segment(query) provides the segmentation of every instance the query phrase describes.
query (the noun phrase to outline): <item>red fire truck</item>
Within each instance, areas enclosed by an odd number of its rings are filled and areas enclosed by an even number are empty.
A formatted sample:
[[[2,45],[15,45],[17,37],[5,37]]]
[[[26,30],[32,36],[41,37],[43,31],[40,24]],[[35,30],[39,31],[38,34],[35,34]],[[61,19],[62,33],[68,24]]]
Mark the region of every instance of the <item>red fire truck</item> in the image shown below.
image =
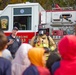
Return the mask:
[[[43,28],[47,29],[47,31],[49,34],[50,36],[51,34],[54,40],[56,39],[60,39],[63,35],[67,34],[68,31],[70,33],[68,34],[73,34],[74,32],[73,33],[74,27],[75,22],[76,24],[76,11],[70,8],[66,10],[62,9],[58,9],[58,8],[47,11],[38,3],[34,3],[26,2],[27,3],[15,4],[11,4],[7,5],[5,9],[0,11],[0,27],[3,31],[4,29],[4,31],[7,36],[10,35],[11,32],[14,26],[18,27],[19,30],[17,35],[21,38],[23,42],[29,42],[34,35],[36,35],[36,32],[38,32],[38,28]]]
[[[62,37],[66,35],[70,35],[75,33],[75,29],[74,29],[76,25],[76,10],[75,10],[71,7],[64,7],[62,8],[58,6],[54,8],[51,10],[47,11],[43,11],[41,12],[42,16],[41,14],[41,20],[42,28],[49,29],[47,30],[49,33],[49,35],[51,35],[53,39],[54,39],[57,44],[58,42]]]
[[[0,24],[1,22],[0,27],[3,31],[4,29],[5,34],[8,36],[11,32],[14,26],[18,27],[19,31],[18,30],[18,35],[22,40],[24,42],[28,42],[30,39],[31,41],[31,39],[36,33],[38,29],[38,26],[40,22],[40,13],[41,11],[45,11],[41,6],[39,3],[33,3],[25,2],[27,3],[15,4],[10,4],[7,6],[6,7],[4,10],[0,11],[0,22],[1,20]]]

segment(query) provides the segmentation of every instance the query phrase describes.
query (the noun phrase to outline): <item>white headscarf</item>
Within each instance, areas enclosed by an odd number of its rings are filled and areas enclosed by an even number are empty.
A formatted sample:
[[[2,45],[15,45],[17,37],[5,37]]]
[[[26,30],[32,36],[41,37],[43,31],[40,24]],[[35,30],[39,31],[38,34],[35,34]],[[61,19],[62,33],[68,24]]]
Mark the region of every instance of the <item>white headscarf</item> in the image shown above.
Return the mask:
[[[30,63],[30,60],[28,58],[28,54],[27,54],[30,48],[31,48],[33,47],[29,44],[26,44],[25,43],[21,44],[21,45],[18,50],[17,49],[16,55],[13,61],[12,62],[12,75],[22,75],[23,71],[28,67],[29,67]]]

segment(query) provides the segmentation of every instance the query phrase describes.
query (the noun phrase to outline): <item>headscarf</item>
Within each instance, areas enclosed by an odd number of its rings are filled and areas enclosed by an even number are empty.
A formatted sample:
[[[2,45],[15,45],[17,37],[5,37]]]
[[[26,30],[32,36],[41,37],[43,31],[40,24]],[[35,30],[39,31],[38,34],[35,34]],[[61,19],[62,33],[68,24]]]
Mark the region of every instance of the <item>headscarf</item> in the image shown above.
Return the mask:
[[[28,58],[28,54],[27,54],[30,48],[31,50],[32,46],[28,44],[23,43],[22,45],[21,43],[21,45],[18,50],[17,49],[16,55],[12,63],[12,75],[22,75],[23,72],[28,66],[29,68],[30,62]]]
[[[60,40],[60,41],[58,45],[58,47],[62,60],[60,62],[60,66],[56,71],[54,75],[76,75],[76,36],[72,35],[68,35],[64,37]]]
[[[33,65],[38,66],[44,67],[43,58],[42,60],[45,50],[42,48],[31,48],[28,52],[28,56],[30,60]]]

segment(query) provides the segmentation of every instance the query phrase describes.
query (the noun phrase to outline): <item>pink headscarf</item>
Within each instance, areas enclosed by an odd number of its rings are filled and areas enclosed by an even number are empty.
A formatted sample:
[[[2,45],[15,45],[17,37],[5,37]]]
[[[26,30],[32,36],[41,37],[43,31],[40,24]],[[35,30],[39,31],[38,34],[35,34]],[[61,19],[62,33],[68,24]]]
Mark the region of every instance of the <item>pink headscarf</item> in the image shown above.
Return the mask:
[[[28,58],[28,52],[30,48],[31,50],[32,46],[31,45],[23,43],[19,48],[17,52],[16,51],[16,56],[12,62],[12,75],[22,75],[23,72],[28,66],[29,68],[30,62]]]

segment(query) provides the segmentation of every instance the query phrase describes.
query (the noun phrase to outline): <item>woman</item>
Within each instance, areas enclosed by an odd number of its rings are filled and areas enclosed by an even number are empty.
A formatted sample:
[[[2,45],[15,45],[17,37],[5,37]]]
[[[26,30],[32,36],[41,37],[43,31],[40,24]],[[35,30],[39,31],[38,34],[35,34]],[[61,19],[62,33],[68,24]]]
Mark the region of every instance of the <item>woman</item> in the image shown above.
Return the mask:
[[[30,58],[31,65],[24,71],[23,75],[50,75],[50,74],[49,70],[45,67],[46,62],[45,57],[46,59],[45,54],[45,50],[42,48],[33,48],[29,50],[28,54],[29,60]]]
[[[16,54],[16,56],[13,61],[12,64],[12,75],[22,75],[23,71],[30,65],[30,60],[29,62],[28,55],[27,54],[30,48],[32,48],[32,46],[28,44],[21,44],[21,45],[18,50]]]

